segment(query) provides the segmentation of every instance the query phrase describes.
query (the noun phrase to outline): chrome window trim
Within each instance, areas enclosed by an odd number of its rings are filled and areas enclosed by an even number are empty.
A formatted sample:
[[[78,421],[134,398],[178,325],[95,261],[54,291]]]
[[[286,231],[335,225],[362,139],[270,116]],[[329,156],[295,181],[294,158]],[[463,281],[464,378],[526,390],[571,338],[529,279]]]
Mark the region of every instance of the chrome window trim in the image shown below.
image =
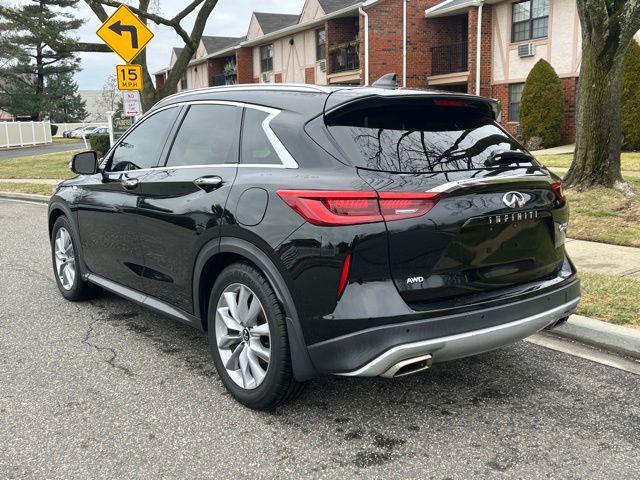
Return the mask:
[[[529,182],[533,183],[540,182],[544,182],[549,184],[553,184],[553,179],[546,175],[540,174],[522,174],[524,175],[504,176],[500,176],[475,179],[467,179],[449,182],[433,188],[427,191],[433,193],[450,193],[454,191],[470,187],[503,183],[510,183]]]
[[[145,114],[136,125],[142,124],[149,117],[167,109],[172,108],[195,105],[226,105],[252,109],[262,111],[268,114],[267,118],[262,122],[262,128],[281,162],[280,164],[242,164],[238,163],[216,164],[186,165],[188,166],[172,166],[166,165],[145,169],[129,170],[133,172],[157,171],[207,167],[226,168],[232,167],[241,168],[278,168],[295,169],[300,168],[298,164],[285,147],[270,126],[271,121],[281,113],[281,110],[274,108],[240,102],[220,100],[195,100],[191,101],[186,101],[160,107]],[[106,159],[112,152],[135,128],[122,137],[112,148],[105,157]],[[128,171],[112,171],[104,173],[124,173]]]

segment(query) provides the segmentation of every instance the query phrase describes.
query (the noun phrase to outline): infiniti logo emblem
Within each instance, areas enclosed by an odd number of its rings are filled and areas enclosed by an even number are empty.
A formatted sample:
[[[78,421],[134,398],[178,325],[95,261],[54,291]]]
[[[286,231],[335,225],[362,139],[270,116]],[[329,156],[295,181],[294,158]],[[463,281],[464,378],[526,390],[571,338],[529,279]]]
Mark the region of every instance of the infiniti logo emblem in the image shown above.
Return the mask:
[[[505,194],[502,199],[503,203],[508,207],[513,208],[518,208],[524,206],[526,202],[524,195],[522,193],[514,191],[510,191]]]

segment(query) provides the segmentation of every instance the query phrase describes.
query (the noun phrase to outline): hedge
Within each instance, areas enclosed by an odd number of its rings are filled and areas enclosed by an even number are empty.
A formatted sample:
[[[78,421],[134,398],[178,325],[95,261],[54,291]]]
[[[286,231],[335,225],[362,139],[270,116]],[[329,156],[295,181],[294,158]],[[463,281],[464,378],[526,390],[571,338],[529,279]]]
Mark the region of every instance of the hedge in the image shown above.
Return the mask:
[[[110,142],[109,135],[95,135],[90,137],[90,141],[91,149],[97,151],[101,155],[106,154],[110,147]]]
[[[528,76],[523,90],[520,107],[520,120],[522,135],[525,145],[532,137],[539,137],[542,141],[544,148],[554,147],[560,144],[564,113],[564,102],[562,82],[551,65],[541,58],[535,65]]]

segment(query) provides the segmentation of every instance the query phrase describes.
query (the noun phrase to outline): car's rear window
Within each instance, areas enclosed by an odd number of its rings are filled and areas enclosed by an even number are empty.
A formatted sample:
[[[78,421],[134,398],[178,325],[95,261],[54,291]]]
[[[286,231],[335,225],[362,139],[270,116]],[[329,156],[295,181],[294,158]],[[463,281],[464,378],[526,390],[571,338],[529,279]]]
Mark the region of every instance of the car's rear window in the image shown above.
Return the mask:
[[[508,150],[522,151],[522,146],[497,125],[486,110],[470,106],[436,105],[435,101],[384,105],[365,105],[328,115],[326,121],[330,132],[353,165],[374,170],[411,173],[423,173],[486,168],[492,152]]]

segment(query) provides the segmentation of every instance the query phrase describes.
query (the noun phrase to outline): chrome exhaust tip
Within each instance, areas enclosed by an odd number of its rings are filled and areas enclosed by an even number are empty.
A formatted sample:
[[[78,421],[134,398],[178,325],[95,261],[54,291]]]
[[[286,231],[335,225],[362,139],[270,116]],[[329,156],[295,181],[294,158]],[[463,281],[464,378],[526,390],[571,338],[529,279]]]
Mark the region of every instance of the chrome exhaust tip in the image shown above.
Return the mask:
[[[413,374],[430,368],[432,364],[432,357],[429,353],[418,357],[411,358],[398,362],[382,374],[379,376],[386,378],[394,378]]]

